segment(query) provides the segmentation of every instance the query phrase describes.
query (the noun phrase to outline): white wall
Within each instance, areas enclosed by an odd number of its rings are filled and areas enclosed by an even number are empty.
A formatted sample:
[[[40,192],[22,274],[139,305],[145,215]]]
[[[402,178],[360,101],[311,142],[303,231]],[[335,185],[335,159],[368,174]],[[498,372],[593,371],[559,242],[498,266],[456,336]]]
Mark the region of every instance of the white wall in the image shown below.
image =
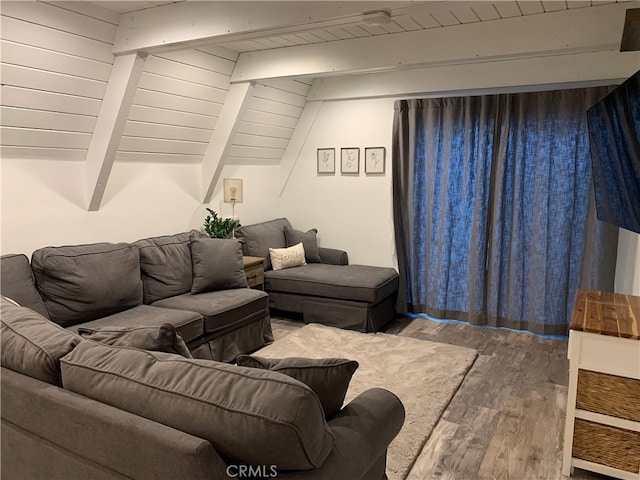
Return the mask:
[[[29,256],[35,249],[50,245],[54,246],[104,241],[113,242],[128,242],[155,235],[171,234],[201,228],[207,213],[200,201],[201,166],[192,164],[155,164],[115,162],[101,209],[95,212],[86,211],[84,163],[73,161],[9,159],[2,158],[0,208],[1,214],[0,253],[24,253]],[[238,177],[244,180],[244,203],[236,206],[236,213],[245,225],[278,216],[280,201],[275,188],[278,183],[279,168],[275,166],[254,166],[228,166],[224,168],[222,177]],[[206,205],[224,216],[231,216],[231,206],[222,202],[222,194],[218,187],[210,204]]]
[[[351,263],[385,266],[395,266],[391,196],[391,163],[390,153],[393,115],[393,99],[388,99],[324,102],[283,191],[281,201],[281,214],[289,219],[295,228],[305,230],[317,227],[321,246],[344,249],[348,252]],[[384,175],[364,175],[364,147],[386,147],[386,171]],[[357,176],[340,174],[340,147],[360,147],[360,172]],[[336,174],[328,176],[317,174],[316,152],[318,148],[336,148]]]
[[[615,287],[615,292],[631,295],[640,295],[640,235],[624,229],[620,229],[616,270]]]
[[[211,202],[207,205],[199,205],[191,220],[191,227],[197,229],[201,228],[203,221],[207,214],[205,207],[209,207],[224,217],[232,217],[232,205],[223,202],[222,185],[223,178],[239,178],[243,180],[243,203],[235,205],[235,215],[242,224],[247,225],[275,218],[280,215],[280,199],[278,193],[279,178],[280,170],[278,165],[247,164],[249,165],[225,165],[222,170],[221,179],[214,192]]]
[[[176,233],[188,229],[192,213],[199,203],[198,197],[200,189],[200,165],[148,164],[115,163],[102,208],[96,212],[86,211],[84,164],[80,162],[29,160],[14,160],[2,158],[1,203],[2,225],[0,249],[2,253],[23,253],[30,255],[32,251],[43,246],[86,243],[105,241],[115,242],[136,240],[147,236]]]

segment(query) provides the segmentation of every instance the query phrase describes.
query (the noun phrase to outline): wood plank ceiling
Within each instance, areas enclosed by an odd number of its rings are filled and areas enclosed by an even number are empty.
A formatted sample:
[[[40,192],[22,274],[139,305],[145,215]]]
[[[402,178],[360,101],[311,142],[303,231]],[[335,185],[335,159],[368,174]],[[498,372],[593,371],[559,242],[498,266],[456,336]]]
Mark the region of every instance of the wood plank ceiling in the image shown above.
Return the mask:
[[[147,58],[119,146],[116,161],[201,163],[229,89],[231,76],[240,53],[387,35],[426,29],[442,29],[462,24],[484,22],[596,6],[614,1],[571,1],[380,2],[391,15],[391,23],[377,26],[363,24],[358,16],[336,18],[319,26],[301,26],[290,33],[275,35],[267,31],[215,45],[152,54]],[[36,2],[2,2],[2,111],[2,157],[84,161],[113,62],[111,50],[121,14],[180,2],[154,0],[150,1]],[[225,163],[274,164],[280,162],[303,110],[313,79],[292,78],[260,81],[241,120]]]

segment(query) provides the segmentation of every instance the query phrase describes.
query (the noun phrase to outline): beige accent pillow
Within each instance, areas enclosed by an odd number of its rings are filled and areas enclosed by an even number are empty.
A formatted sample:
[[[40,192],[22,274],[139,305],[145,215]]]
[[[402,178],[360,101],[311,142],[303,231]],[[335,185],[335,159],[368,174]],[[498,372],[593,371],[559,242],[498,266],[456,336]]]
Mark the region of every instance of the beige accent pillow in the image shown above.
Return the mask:
[[[304,248],[302,242],[288,248],[269,248],[270,258],[273,270],[279,270],[304,265],[306,265]]]

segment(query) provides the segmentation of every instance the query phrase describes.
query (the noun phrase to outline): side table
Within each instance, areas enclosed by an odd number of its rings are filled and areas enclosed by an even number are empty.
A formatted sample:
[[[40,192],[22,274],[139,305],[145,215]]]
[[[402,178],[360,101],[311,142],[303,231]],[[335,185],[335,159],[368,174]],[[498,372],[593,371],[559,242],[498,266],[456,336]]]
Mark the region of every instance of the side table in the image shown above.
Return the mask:
[[[568,355],[570,369],[563,455],[563,474],[569,476],[575,467],[627,480],[640,480],[640,297],[596,291],[578,290],[570,324]]]
[[[243,263],[248,285],[251,288],[256,288],[264,291],[264,258],[260,257],[243,256]]]

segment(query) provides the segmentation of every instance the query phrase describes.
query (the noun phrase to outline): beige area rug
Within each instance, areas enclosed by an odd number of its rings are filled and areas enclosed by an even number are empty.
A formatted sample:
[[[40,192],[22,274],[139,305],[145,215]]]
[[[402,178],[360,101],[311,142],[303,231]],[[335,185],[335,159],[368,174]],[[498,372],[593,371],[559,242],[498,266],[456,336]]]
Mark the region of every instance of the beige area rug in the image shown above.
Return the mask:
[[[357,360],[360,365],[352,378],[345,402],[349,401],[365,390],[374,387],[386,388],[396,394],[403,402],[406,412],[405,422],[400,432],[389,447],[387,473],[390,480],[404,479],[440,417],[476,358],[477,352],[471,349],[383,333],[366,334],[314,324],[309,324],[291,333],[260,350],[254,355],[272,358],[299,357],[316,358],[340,357]]]

